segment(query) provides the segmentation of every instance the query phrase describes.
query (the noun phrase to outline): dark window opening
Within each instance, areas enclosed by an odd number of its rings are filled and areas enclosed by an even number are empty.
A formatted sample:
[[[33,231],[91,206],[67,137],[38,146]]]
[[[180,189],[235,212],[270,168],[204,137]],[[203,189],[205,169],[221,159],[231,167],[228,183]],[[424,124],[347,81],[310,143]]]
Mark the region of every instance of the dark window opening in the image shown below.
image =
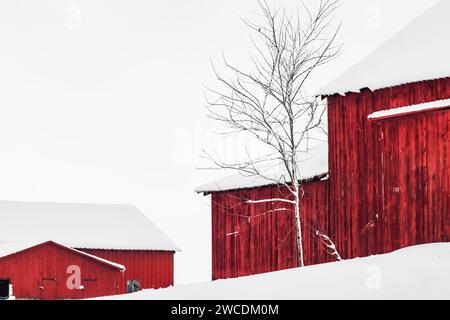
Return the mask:
[[[10,280],[4,279],[0,279],[0,299],[5,299],[9,298],[10,294],[10,284],[11,284]]]
[[[137,280],[128,280],[127,283],[127,293],[131,293],[135,292],[140,291],[141,287],[140,286],[140,282]]]

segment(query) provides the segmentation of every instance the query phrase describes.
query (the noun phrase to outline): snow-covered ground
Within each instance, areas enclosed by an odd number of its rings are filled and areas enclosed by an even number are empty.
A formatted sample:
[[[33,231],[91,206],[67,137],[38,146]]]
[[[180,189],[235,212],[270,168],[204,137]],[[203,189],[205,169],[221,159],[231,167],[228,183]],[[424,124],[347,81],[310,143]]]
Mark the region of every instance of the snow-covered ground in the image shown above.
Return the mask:
[[[275,300],[280,299],[429,299],[450,299],[450,243],[439,243],[408,248],[388,254],[321,265],[289,270],[242,278],[180,286],[156,290],[145,290],[134,294],[105,297],[100,299],[163,299],[199,299],[203,300],[214,299],[254,299],[258,300],[263,299]]]

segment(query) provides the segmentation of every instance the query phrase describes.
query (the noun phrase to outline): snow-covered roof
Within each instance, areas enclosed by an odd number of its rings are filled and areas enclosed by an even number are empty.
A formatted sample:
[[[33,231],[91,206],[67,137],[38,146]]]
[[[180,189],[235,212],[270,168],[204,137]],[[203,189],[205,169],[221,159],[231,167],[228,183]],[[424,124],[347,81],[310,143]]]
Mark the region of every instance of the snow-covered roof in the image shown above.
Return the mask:
[[[445,99],[443,100],[438,100],[425,103],[406,106],[392,109],[388,109],[375,112],[369,115],[368,118],[372,120],[379,119],[388,118],[410,114],[414,113],[427,111],[440,110],[444,108],[450,108],[450,99]]]
[[[153,222],[134,206],[126,205],[53,203],[0,201],[0,243],[15,243],[44,242],[50,240],[71,248],[88,249],[154,250],[167,251],[179,251],[178,246],[157,227]]]
[[[283,174],[283,170],[275,170],[265,174],[268,178],[264,178],[259,176],[252,176],[238,173],[233,175],[222,178],[200,186],[195,189],[195,192],[200,193],[206,193],[227,191],[245,189],[275,185],[278,180],[279,182],[284,175],[285,178],[287,174]],[[302,154],[299,156],[300,178],[301,180],[305,181],[317,178],[324,178],[328,173],[328,147],[327,143],[322,143],[312,148],[307,154]]]
[[[319,91],[318,95],[344,94],[348,92],[358,92],[365,87],[373,91],[379,89],[415,82],[450,77],[450,44],[447,39],[450,31],[450,20],[448,16],[450,9],[450,0],[441,0],[407,25],[386,42],[358,63],[331,82]]]
[[[123,271],[126,269],[123,265],[92,255],[79,250],[74,249],[52,241],[43,241],[45,242],[37,241],[21,241],[23,242],[6,243],[0,242],[0,258],[15,254],[20,252],[43,244],[50,243],[62,247],[79,255],[81,255],[97,261]]]

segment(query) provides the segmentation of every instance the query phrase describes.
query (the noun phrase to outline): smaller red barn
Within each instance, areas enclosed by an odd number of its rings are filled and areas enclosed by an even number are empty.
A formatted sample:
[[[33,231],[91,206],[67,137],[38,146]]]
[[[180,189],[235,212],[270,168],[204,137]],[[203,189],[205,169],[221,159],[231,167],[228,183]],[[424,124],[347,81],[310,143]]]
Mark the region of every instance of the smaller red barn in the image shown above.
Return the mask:
[[[19,202],[0,201],[0,281],[4,288],[12,284],[15,297],[19,299],[74,299],[128,293],[143,289],[162,288],[174,284],[174,253],[179,250],[177,245],[166,235],[145,215],[134,206],[123,205]]]
[[[124,275],[125,267],[116,263],[70,248],[52,241],[48,241],[43,243],[22,245],[13,244],[1,246],[0,257],[0,277],[4,285],[14,284],[13,289],[21,295],[36,299],[52,300],[58,298],[77,299],[108,295],[119,294]]]

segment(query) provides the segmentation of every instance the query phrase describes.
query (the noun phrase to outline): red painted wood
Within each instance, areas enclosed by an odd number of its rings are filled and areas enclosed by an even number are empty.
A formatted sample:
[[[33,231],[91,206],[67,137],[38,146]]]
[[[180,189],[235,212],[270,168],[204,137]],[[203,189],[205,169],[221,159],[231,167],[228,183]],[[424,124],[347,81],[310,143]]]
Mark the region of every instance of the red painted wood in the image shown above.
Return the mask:
[[[116,294],[120,293],[118,284],[122,281],[123,273],[118,269],[82,255],[50,242],[48,242],[0,259],[0,278],[6,279],[10,279],[13,285],[14,295],[20,299],[77,299]],[[81,271],[81,283],[85,289],[81,290],[70,290],[67,285],[67,279],[71,275],[67,273],[67,268],[74,265],[79,266]]]
[[[450,132],[450,112],[447,108],[430,112],[406,114],[399,117],[369,122],[368,117],[372,112],[450,98],[450,78],[426,81],[374,91],[367,90],[342,96],[336,95],[328,98],[329,180],[305,185],[305,197],[302,203],[303,234],[306,265],[333,261],[311,232],[319,227],[334,241],[341,256],[346,259],[388,252],[411,245],[450,240]],[[297,267],[295,236],[289,233],[294,224],[293,213],[263,215],[268,211],[285,206],[281,203],[254,205],[245,204],[245,199],[261,199],[287,196],[286,191],[275,187],[267,187],[240,191],[212,193],[212,279],[227,278]]]
[[[223,279],[298,267],[296,240],[295,222],[292,205],[280,202],[274,202],[258,204],[249,204],[245,203],[247,199],[257,200],[275,198],[289,198],[289,192],[283,188],[271,187],[216,193],[212,193],[212,275],[213,279]],[[334,260],[327,252],[315,233],[317,229],[329,235],[328,224],[328,190],[326,182],[315,182],[303,186],[304,194],[301,210],[304,223],[303,234],[305,258],[305,263],[309,265],[321,262]]]
[[[121,292],[126,292],[126,284],[127,280],[139,280],[142,289],[146,289],[167,287],[174,284],[174,252],[164,251],[132,250],[111,250],[89,249],[78,249],[87,253],[124,265],[126,268],[123,279],[119,286]]]
[[[41,288],[42,297],[42,300],[55,300],[58,298],[57,291],[57,283],[58,283],[56,279],[46,279],[41,281],[42,290]]]
[[[138,280],[143,288],[159,288],[173,285],[174,262],[173,264],[174,252],[134,250],[89,250],[85,249],[79,250],[125,266],[127,271],[123,272],[119,269],[77,253],[57,244],[50,242],[33,247],[12,255],[0,258],[0,279],[10,279],[13,285],[14,295],[20,299],[77,299],[126,293],[127,280]],[[66,283],[69,276],[66,269],[72,265],[80,266],[83,290],[69,290]]]
[[[339,221],[330,227],[337,229],[337,245],[344,258],[350,258],[388,252],[411,245],[450,240],[450,216],[448,207],[450,190],[449,181],[449,133],[450,111],[446,109],[418,113],[406,114],[398,117],[376,121],[368,121],[366,116],[377,111],[450,98],[450,78],[431,81],[427,81],[379,90],[373,92],[366,90],[362,93],[328,97],[330,188],[330,214]]]

